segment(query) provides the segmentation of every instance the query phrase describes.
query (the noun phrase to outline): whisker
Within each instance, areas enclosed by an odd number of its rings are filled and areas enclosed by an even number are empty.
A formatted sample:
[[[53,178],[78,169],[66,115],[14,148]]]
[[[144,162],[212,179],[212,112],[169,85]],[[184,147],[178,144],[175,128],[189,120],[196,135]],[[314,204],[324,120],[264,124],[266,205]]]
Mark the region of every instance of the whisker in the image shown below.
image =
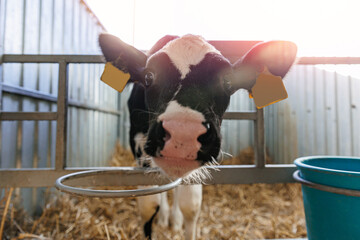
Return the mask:
[[[216,167],[220,165],[219,164],[218,162],[212,155],[211,157],[211,161],[207,163],[203,166],[197,169],[192,172],[182,180],[186,184],[194,183],[199,184],[205,184],[205,180],[209,180],[213,178],[212,177],[210,169],[214,170],[215,171],[220,171],[219,168]]]
[[[157,112],[153,112],[148,110],[140,109],[134,109],[133,112],[147,113],[156,115],[159,113]]]
[[[233,158],[233,155],[222,150],[220,150],[222,156],[221,163],[224,159],[224,155],[228,157]]]
[[[220,164],[213,156],[211,156],[212,160],[212,161],[206,164],[207,167],[214,170],[215,171],[220,171],[218,167]]]

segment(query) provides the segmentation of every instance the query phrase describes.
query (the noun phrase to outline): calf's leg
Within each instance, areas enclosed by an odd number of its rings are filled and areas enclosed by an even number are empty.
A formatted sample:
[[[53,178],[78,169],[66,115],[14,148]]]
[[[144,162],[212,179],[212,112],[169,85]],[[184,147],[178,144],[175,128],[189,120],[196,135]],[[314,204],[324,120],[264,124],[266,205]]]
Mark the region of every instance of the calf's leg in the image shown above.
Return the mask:
[[[174,196],[174,202],[172,210],[172,221],[174,230],[180,230],[184,222],[185,228],[185,240],[194,240],[196,237],[196,227],[201,208],[202,198],[202,185],[181,185],[175,189]]]
[[[160,208],[161,199],[161,195],[160,194],[156,194],[154,195],[145,196],[141,197],[137,197],[137,201],[140,214],[141,218],[141,225],[143,226],[144,236],[145,234],[145,239],[151,239],[152,229],[152,224]],[[142,189],[151,187],[153,186],[140,186],[137,188]]]
[[[183,187],[181,185],[173,190],[173,202],[171,210],[171,220],[172,230],[175,231],[179,231],[182,229],[183,221],[183,217],[182,213],[180,209],[179,202],[180,197],[179,196],[179,188]]]
[[[161,196],[160,207],[159,211],[159,215],[157,221],[158,224],[163,227],[168,227],[169,223],[169,206],[167,198],[167,192],[164,192],[160,194]]]

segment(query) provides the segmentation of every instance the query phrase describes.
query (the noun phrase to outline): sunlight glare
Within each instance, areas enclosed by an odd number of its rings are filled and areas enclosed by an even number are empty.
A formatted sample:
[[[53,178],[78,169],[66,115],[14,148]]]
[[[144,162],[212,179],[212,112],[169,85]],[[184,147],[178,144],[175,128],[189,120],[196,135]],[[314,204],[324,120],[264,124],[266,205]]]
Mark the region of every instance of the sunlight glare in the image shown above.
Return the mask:
[[[360,20],[360,2],[355,0],[334,1],[319,0],[315,1],[309,0],[298,1],[280,0],[274,0],[270,1],[262,0],[247,1],[231,0],[216,1],[202,0],[195,1],[189,0],[178,1],[174,0],[124,0],[120,1],[112,0],[97,1],[93,0],[87,0],[89,5],[110,33],[118,36],[123,40],[141,49],[149,49],[158,39],[167,34],[182,35],[189,33],[201,35],[209,40],[274,40],[278,39],[294,41],[299,46],[299,56],[360,56],[360,31],[358,31]]]

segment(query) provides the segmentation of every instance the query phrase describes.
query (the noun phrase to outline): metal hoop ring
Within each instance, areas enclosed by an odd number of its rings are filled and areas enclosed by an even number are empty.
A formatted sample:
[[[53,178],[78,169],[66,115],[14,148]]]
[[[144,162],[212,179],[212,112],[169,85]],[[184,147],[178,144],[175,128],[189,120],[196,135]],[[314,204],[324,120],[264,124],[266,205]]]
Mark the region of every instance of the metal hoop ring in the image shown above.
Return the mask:
[[[350,196],[360,197],[360,191],[358,190],[345,189],[336,187],[333,187],[325,185],[314,183],[306,180],[301,177],[300,176],[300,171],[298,170],[293,173],[293,178],[298,182],[312,188],[328,192],[339,194],[343,195]]]
[[[81,178],[99,174],[111,172],[111,170],[91,170],[87,171],[84,171],[68,174],[61,177],[57,179],[55,183],[55,187],[60,191],[72,194],[89,197],[112,198],[138,197],[140,196],[151,195],[167,191],[176,187],[181,184],[182,180],[181,178],[177,179],[174,181],[167,184],[158,186],[156,187],[152,187],[144,189],[126,190],[95,190],[75,187],[64,185],[63,182],[68,180]]]

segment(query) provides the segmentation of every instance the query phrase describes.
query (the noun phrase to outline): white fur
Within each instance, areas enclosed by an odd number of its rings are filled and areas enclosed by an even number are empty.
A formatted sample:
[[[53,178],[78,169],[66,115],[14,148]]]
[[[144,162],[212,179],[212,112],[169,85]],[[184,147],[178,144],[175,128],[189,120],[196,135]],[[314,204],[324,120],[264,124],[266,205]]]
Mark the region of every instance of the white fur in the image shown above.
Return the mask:
[[[183,225],[183,215],[181,212],[179,205],[180,198],[178,189],[182,186],[178,186],[180,187],[174,189],[173,192],[173,202],[171,210],[171,220],[172,230],[176,232],[181,230]]]
[[[169,206],[167,198],[167,192],[163,192],[162,194],[161,192],[161,199],[160,206],[159,215],[157,223],[161,226],[164,227],[168,227],[169,221]]]
[[[196,226],[200,212],[201,208],[202,198],[202,185],[181,185],[174,190],[174,200],[172,208],[172,215],[171,217],[173,226],[173,230],[177,231],[181,229],[183,224],[185,225],[185,240],[196,240]]]
[[[158,53],[165,52],[169,57],[176,68],[180,71],[181,75],[181,79],[184,79],[190,71],[190,66],[199,64],[204,58],[207,53],[216,53],[222,55],[215,47],[208,43],[205,39],[200,36],[188,34],[180,38],[178,38],[167,43]]]
[[[147,137],[142,133],[137,133],[134,137],[135,145],[135,149],[136,151],[139,147],[144,155],[145,152],[144,149],[145,143],[146,145]]]
[[[137,151],[140,147],[141,153],[142,151],[142,156],[136,161],[140,167],[141,167],[144,161],[149,162],[151,167],[155,167],[154,163],[149,155],[147,155],[144,149],[147,140],[147,136],[145,134],[141,133],[137,133],[134,137],[135,147],[135,151]]]
[[[163,121],[164,119],[169,120],[175,119],[180,120],[191,119],[198,120],[204,123],[205,119],[205,118],[203,114],[188,107],[181,106],[176,100],[172,100],[174,101],[170,101],[164,113],[163,113],[158,117],[158,121]]]

